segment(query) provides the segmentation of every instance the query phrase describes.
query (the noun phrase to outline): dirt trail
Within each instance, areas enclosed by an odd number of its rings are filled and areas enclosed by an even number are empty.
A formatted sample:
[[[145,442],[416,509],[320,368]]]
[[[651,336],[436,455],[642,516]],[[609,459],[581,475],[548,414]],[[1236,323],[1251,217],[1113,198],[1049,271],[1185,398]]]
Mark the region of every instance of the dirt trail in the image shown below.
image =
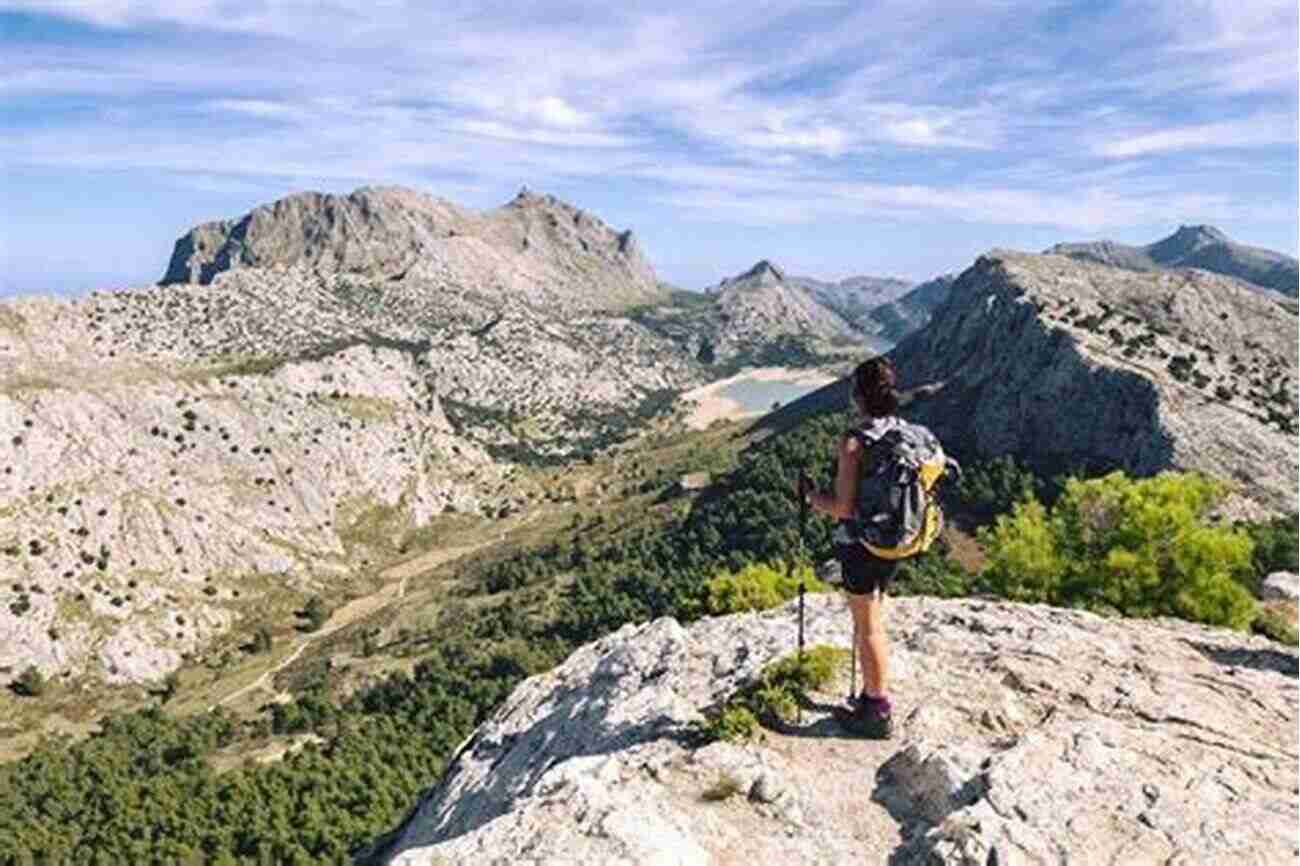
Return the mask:
[[[404,597],[409,579],[451,561],[504,540],[507,533],[503,531],[497,537],[475,544],[442,548],[393,564],[379,573],[385,584],[377,592],[353,600],[334,611],[320,629],[305,636],[293,652],[252,682],[225,696],[209,707],[209,711],[231,702],[249,692],[258,689],[270,689],[273,677],[298,659],[311,643],[378,611]],[[521,528],[540,515],[540,509],[528,513],[512,530]]]

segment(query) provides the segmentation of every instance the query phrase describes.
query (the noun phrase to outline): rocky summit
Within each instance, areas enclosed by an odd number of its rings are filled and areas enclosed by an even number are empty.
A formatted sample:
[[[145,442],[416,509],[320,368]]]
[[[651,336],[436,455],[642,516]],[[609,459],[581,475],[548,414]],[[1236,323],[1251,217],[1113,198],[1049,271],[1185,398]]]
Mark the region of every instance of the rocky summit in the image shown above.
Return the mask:
[[[854,340],[854,330],[842,317],[819,302],[808,289],[787,277],[784,270],[763,259],[746,272],[725,280],[708,291],[716,298],[725,325],[719,342],[735,344],[757,343],[768,339],[776,331],[787,334],[815,336],[827,340]]]
[[[843,700],[849,672],[804,709],[802,719],[751,742],[701,744],[693,726],[774,660],[795,652],[796,607],[699,621],[687,628],[670,619],[631,625],[577,651],[561,667],[528,679],[465,741],[443,775],[375,860],[399,866],[459,863],[782,864],[890,863],[894,866],[1018,866],[1081,863],[1284,866],[1297,858],[1297,653],[1267,640],[1171,620],[1110,620],[1084,612],[988,601],[904,598],[888,602],[895,732],[891,741],[864,740],[841,731],[828,710]],[[807,604],[807,642],[847,647],[852,626],[840,598],[814,594]]]
[[[1046,252],[1133,270],[1155,270],[1163,268],[1197,268],[1238,278],[1253,286],[1271,290],[1295,298],[1300,290],[1300,273],[1296,259],[1278,252],[1237,243],[1212,225],[1182,226],[1169,237],[1144,246],[1130,246],[1109,241],[1057,244]]]
[[[209,283],[219,274],[238,269],[297,266],[390,279],[416,276],[460,289],[517,303],[556,305],[573,309],[617,309],[663,299],[663,291],[630,230],[617,232],[596,217],[556,198],[523,190],[505,206],[480,214],[431,195],[398,187],[363,187],[346,196],[303,192],[257,208],[238,219],[200,224],[178,239],[162,283]]]
[[[1237,280],[1197,270],[1139,273],[1048,255],[993,252],[962,274],[930,325],[901,342],[893,353],[903,387],[925,389],[908,411],[959,450],[982,455],[1016,454],[1050,472],[1068,468],[1120,468],[1144,477],[1166,468],[1196,469],[1232,483],[1242,498],[1278,511],[1294,510],[1297,476],[1297,318],[1289,302],[1249,290]]]

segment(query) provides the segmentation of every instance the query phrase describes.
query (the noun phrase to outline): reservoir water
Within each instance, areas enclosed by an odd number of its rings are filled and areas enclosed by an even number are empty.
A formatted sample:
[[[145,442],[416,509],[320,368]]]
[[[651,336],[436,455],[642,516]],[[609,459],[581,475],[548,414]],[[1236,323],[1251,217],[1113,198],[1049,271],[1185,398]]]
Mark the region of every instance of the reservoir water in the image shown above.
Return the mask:
[[[745,376],[729,383],[716,392],[718,397],[737,402],[746,414],[770,411],[776,402],[785,405],[823,386],[806,381],[784,380],[762,380]]]

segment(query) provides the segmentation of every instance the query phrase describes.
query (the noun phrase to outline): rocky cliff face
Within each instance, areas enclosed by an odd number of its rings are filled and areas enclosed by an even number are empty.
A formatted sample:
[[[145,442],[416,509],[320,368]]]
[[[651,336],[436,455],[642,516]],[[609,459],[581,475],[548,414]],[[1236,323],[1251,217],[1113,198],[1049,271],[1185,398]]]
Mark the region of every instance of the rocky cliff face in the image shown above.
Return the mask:
[[[675,392],[703,382],[703,369],[676,346],[625,318],[599,310],[645,294],[643,263],[630,235],[616,235],[587,214],[549,198],[526,195],[486,217],[405,192],[377,190],[340,198],[305,195],[262,208],[237,223],[196,230],[185,244],[213,253],[208,284],[180,283],[63,301],[32,299],[0,304],[0,431],[8,451],[0,489],[0,669],[34,664],[47,674],[87,672],[113,680],[156,678],[235,623],[256,616],[272,588],[339,595],[374,580],[370,548],[396,545],[417,526],[436,535],[441,514],[496,513],[542,494],[517,465],[557,458],[624,436]],[[390,274],[413,244],[445,228],[439,252]]]
[[[930,325],[901,342],[893,352],[903,387],[932,389],[907,411],[961,449],[980,455],[1016,454],[1052,472],[1067,467],[1121,468],[1145,476],[1166,468],[1197,469],[1234,483],[1245,497],[1274,509],[1294,510],[1297,473],[1297,321],[1292,307],[1247,289],[1236,280],[1200,271],[1137,273],[1056,256],[997,252],[987,255],[960,276]]]
[[[847,691],[848,672],[791,727],[752,743],[699,745],[690,726],[771,662],[795,651],[796,608],[707,620],[684,628],[671,619],[627,627],[574,653],[562,666],[527,680],[462,746],[442,776],[378,860],[396,866],[442,863],[815,864],[855,862],[967,866],[1063,863],[1186,864],[1290,864],[1297,858],[1297,655],[1266,640],[1174,621],[1121,621],[1040,606],[905,597],[888,603],[897,734],[892,741],[866,741],[842,734],[827,712]],[[848,646],[851,623],[840,598],[810,595],[807,616],[808,642]],[[718,803],[703,798],[725,778],[738,793]]]
[[[934,312],[946,300],[956,277],[952,275],[943,275],[917,285],[896,299],[873,308],[858,323],[859,328],[869,333],[873,333],[892,344],[900,341],[909,334],[922,328],[931,320]]]
[[[615,309],[664,299],[664,294],[630,231],[616,232],[596,217],[553,197],[524,191],[503,207],[481,214],[414,190],[392,187],[363,187],[346,196],[303,192],[257,208],[241,218],[199,225],[178,240],[162,283],[210,283],[219,273],[251,267],[296,266],[388,279],[416,275],[502,300],[586,310]]]
[[[1300,271],[1294,258],[1269,250],[1233,242],[1221,231],[1211,226],[1181,226],[1172,236],[1145,246],[1130,246],[1109,241],[1059,244],[1049,249],[1048,253],[1134,270],[1157,270],[1163,268],[1197,268],[1239,278],[1255,286],[1272,290],[1296,298]]]

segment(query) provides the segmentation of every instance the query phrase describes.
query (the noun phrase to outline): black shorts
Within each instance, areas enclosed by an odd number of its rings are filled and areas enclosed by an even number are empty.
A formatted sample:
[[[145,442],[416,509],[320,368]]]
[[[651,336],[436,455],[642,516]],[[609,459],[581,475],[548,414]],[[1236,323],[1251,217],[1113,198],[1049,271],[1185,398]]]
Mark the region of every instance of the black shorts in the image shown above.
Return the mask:
[[[856,595],[870,594],[877,589],[882,593],[886,591],[892,581],[898,566],[898,561],[881,559],[872,554],[861,544],[836,545],[836,556],[840,563],[843,584],[846,591]]]

